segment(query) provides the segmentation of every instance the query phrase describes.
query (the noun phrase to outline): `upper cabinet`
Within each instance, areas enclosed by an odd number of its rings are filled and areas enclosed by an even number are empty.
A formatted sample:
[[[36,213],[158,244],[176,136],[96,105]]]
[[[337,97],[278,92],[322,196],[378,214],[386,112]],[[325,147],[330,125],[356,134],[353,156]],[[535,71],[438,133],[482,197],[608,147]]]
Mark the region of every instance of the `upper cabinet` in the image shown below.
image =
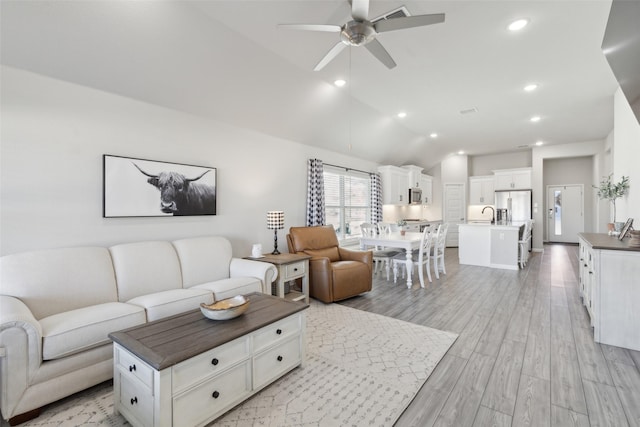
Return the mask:
[[[494,170],[495,178],[495,190],[510,190],[531,189],[532,185],[531,172],[531,168],[517,168],[519,169],[498,170]]]
[[[381,176],[382,185],[382,204],[393,204],[395,205],[408,203],[409,175],[409,171],[403,168],[394,166],[380,166],[378,170]]]
[[[433,191],[432,188],[432,177],[421,173],[422,169],[417,166],[409,165],[400,167],[388,165],[377,168],[381,176],[382,186],[382,204],[404,205],[408,204],[409,188],[418,188],[422,189],[422,204],[431,204]]]
[[[469,178],[469,205],[490,205],[494,204],[495,179],[494,176],[488,175],[490,176],[475,176]]]
[[[429,175],[422,174],[420,178],[420,187],[422,190],[422,204],[427,205],[432,203],[433,191],[433,177]]]

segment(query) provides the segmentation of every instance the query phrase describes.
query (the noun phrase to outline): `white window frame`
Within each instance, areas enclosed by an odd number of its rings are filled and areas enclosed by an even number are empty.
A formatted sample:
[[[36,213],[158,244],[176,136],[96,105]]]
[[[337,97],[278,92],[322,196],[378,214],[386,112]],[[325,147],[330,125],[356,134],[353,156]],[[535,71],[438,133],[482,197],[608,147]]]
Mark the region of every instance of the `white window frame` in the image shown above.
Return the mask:
[[[359,239],[362,234],[353,234],[345,235],[343,230],[346,230],[346,210],[349,208],[364,208],[367,216],[363,222],[370,222],[371,218],[371,186],[370,177],[368,173],[353,170],[349,169],[324,165],[323,174],[328,173],[340,176],[339,185],[339,193],[340,205],[328,205],[326,196],[325,199],[325,210],[332,209],[338,209],[340,213],[340,223],[339,228],[336,232],[341,246],[359,244]],[[364,206],[347,204],[345,200],[345,178],[353,178],[366,179],[367,187],[367,193],[365,199],[366,202]],[[328,193],[326,187],[327,181],[325,178],[325,195]]]

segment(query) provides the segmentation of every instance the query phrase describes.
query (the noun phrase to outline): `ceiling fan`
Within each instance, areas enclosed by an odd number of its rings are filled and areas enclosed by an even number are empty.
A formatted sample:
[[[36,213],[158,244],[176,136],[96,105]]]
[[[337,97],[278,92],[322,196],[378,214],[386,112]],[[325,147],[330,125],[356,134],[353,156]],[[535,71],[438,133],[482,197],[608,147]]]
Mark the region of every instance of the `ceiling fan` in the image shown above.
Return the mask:
[[[340,41],[329,51],[315,67],[314,71],[321,70],[347,46],[363,46],[388,68],[394,68],[396,64],[388,52],[376,38],[379,33],[429,25],[444,22],[445,17],[444,13],[436,14],[409,16],[385,19],[373,23],[368,20],[369,0],[351,0],[351,12],[352,20],[342,26],[318,24],[281,24],[277,27],[284,29],[340,33]]]

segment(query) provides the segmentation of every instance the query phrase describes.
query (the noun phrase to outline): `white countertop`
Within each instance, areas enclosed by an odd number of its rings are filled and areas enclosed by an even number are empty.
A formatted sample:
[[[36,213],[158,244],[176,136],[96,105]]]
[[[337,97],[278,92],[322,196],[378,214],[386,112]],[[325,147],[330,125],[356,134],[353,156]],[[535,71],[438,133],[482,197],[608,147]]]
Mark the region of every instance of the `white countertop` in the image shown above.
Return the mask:
[[[514,221],[510,223],[506,223],[502,224],[503,223],[492,224],[488,221],[466,221],[468,222],[459,224],[459,226],[486,227],[490,227],[494,229],[518,229],[523,226],[526,222],[518,221]]]

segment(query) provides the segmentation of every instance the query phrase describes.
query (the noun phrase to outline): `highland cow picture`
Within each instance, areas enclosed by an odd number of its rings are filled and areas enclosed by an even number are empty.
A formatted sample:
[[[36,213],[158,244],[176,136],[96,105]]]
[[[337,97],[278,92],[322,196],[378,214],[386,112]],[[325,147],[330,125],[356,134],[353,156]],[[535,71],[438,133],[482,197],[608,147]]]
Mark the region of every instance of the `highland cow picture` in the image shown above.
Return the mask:
[[[215,168],[132,158],[109,155],[103,155],[103,217],[136,217],[216,215],[216,190],[217,180]]]

